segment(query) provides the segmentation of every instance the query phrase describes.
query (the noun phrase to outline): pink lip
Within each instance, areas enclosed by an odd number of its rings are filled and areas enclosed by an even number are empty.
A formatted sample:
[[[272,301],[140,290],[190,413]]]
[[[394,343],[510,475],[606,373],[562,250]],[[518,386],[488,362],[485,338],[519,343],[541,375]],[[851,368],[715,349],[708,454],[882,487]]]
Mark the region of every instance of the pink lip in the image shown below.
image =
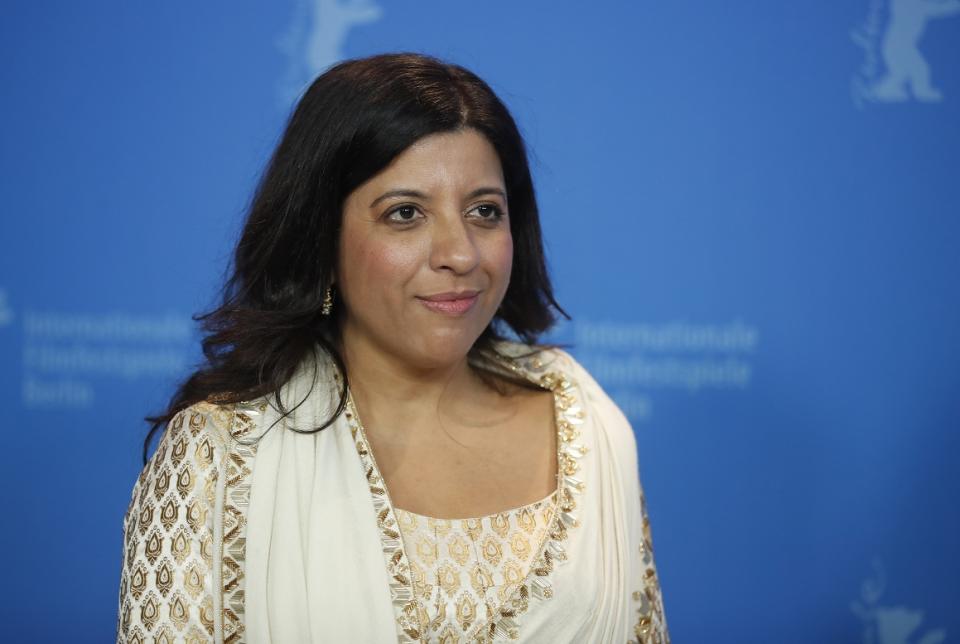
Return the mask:
[[[461,315],[469,310],[474,306],[478,299],[479,291],[462,291],[460,292],[450,292],[435,294],[430,296],[417,298],[428,308],[436,312],[455,315]]]

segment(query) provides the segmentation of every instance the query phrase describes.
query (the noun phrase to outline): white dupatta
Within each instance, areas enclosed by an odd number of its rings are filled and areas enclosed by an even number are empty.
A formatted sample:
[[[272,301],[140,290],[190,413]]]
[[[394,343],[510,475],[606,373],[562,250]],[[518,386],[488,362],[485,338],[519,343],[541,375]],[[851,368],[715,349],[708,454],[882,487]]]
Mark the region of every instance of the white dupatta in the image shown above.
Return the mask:
[[[406,561],[389,497],[355,417],[344,413],[328,428],[312,434],[296,433],[325,423],[339,400],[331,362],[326,357],[306,362],[281,393],[288,409],[303,401],[292,415],[266,431],[280,416],[271,405],[263,415],[247,513],[245,615],[247,640],[252,644],[279,644],[331,642],[370,643],[419,641],[421,634]],[[544,643],[583,642],[668,641],[655,574],[646,572],[653,569],[648,530],[646,538],[633,435],[627,420],[584,369],[564,351],[553,350],[516,360],[511,369],[553,389],[557,409],[560,510],[556,513],[553,527],[525,581],[501,610],[495,623],[479,626],[494,639]],[[518,355],[529,350],[524,345],[502,343],[500,352]]]

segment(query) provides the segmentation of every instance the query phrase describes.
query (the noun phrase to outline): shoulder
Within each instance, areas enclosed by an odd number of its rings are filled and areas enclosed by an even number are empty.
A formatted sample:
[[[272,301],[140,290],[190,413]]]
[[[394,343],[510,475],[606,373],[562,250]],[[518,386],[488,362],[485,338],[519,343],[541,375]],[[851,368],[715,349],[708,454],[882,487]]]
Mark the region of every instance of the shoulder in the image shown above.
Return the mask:
[[[541,381],[560,376],[575,377],[579,375],[578,369],[583,369],[574,358],[562,348],[549,345],[536,345],[512,341],[498,341],[493,346],[496,356],[500,358],[510,370],[523,375],[529,380],[543,384]]]
[[[626,418],[610,397],[584,366],[570,353],[561,347],[549,346],[538,346],[512,342],[499,344],[497,348],[503,354],[511,357],[533,379],[542,379],[546,374],[548,378],[562,376],[574,382],[593,403],[598,403],[607,408],[622,422],[626,422]]]
[[[202,401],[191,405],[177,412],[166,425],[154,452],[141,473],[141,478],[155,476],[163,469],[179,470],[184,466],[203,469],[215,468],[219,459],[215,457],[221,453],[231,436],[236,413],[235,405],[230,404],[222,405],[207,401]]]
[[[213,488],[223,469],[230,470],[232,461],[229,455],[240,452],[249,457],[256,449],[245,446],[244,439],[259,435],[260,420],[267,405],[265,401],[230,403],[219,403],[208,400],[192,404],[174,414],[166,426],[154,452],[143,468],[134,486],[125,522],[128,528],[137,528],[138,512],[145,518],[153,518],[152,510],[163,500],[184,505],[191,500],[208,505],[213,503]],[[176,495],[166,497],[171,485],[175,486]]]
[[[209,506],[213,497],[211,486],[215,486],[227,444],[236,422],[236,410],[234,405],[221,405],[205,401],[190,405],[176,413],[166,425],[154,452],[141,471],[134,485],[124,522],[124,529],[128,547],[135,547],[154,530],[165,534],[170,532],[173,523],[161,521],[164,516],[179,520],[187,517],[191,512],[180,512],[180,507],[192,505]],[[194,533],[199,526],[189,526]],[[134,555],[130,551],[128,559]]]
[[[175,621],[190,625],[189,634],[199,640],[213,635],[212,570],[214,502],[225,441],[233,414],[231,407],[202,402],[181,410],[170,419],[152,456],[142,470],[134,486],[123,524],[124,546],[119,598],[118,641],[143,641],[164,634]]]
[[[192,404],[176,413],[167,425],[155,452],[150,461],[155,464],[171,459],[176,462],[193,457],[200,465],[206,465],[213,453],[229,447],[235,441],[251,434],[256,428],[258,419],[266,407],[265,401],[222,403],[207,400]]]
[[[515,367],[523,371],[527,378],[554,389],[559,385],[562,390],[564,383],[556,381],[563,378],[573,389],[570,393],[578,397],[585,413],[594,417],[612,437],[615,441],[628,443],[635,450],[634,434],[628,419],[615,402],[589,372],[571,353],[560,347],[531,345],[517,342],[501,342],[496,345],[497,353],[511,359]]]
[[[242,480],[245,471],[237,471],[243,450],[242,438],[255,430],[260,405],[245,403],[220,404],[203,400],[178,411],[167,424],[155,451],[136,480],[123,524],[124,545],[119,600],[118,641],[144,641],[171,632],[184,632],[199,641],[213,636],[213,572],[220,531],[217,526],[226,520],[217,510],[225,488],[235,479]]]
[[[181,410],[169,421],[151,461],[155,463],[162,462],[171,456],[176,460],[182,460],[190,456],[199,456],[202,463],[208,460],[205,456],[224,445],[231,430],[234,413],[234,405],[221,405],[207,401],[203,401],[191,405]],[[195,451],[199,450],[199,454],[185,454],[186,447],[193,447]]]
[[[593,426],[611,446],[628,470],[636,469],[636,440],[634,431],[629,420],[618,405],[608,393],[597,381],[583,364],[567,351],[561,348],[551,347],[532,355],[528,360],[527,366],[532,370],[552,374],[552,378],[561,377],[569,382],[573,393],[582,407],[585,419],[591,421]]]
[[[258,417],[265,407],[265,403],[229,403],[221,404],[208,400],[192,404],[176,413],[166,425],[154,452],[142,470],[135,484],[127,516],[127,522],[136,522],[135,516],[131,516],[135,505],[149,506],[151,497],[158,501],[163,497],[171,480],[180,486],[179,500],[185,501],[196,485],[210,484],[215,481],[227,453],[233,449],[238,441],[255,432]],[[203,500],[208,500],[210,495],[204,495]]]

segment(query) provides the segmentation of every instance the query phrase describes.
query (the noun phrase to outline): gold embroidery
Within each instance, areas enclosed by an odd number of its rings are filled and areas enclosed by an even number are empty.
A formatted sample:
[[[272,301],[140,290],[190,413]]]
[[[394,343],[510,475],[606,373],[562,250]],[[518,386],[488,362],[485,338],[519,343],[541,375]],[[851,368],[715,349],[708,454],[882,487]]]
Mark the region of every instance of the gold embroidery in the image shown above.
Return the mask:
[[[411,582],[414,589],[418,592],[420,597],[425,600],[429,599],[433,591],[433,586],[426,577],[423,571],[414,561],[410,563]]]
[[[126,552],[125,565],[129,568],[133,566],[138,554],[138,545],[137,541],[130,539],[126,547]],[[126,534],[133,534],[133,530],[128,529]]]
[[[499,542],[491,536],[488,535],[482,542],[482,551],[484,558],[491,566],[496,567],[498,566],[502,557],[502,550]]]
[[[634,642],[641,644],[669,644],[670,640],[666,625],[663,609],[662,595],[653,558],[652,538],[645,497],[641,490],[640,499],[642,526],[642,539],[638,549],[642,566],[642,590],[635,590],[632,594],[632,598],[636,604],[637,621],[633,630]]]
[[[194,486],[194,479],[189,464],[182,468],[178,476],[176,486],[181,499],[185,499],[192,491]]]
[[[416,522],[393,508],[350,396],[345,413],[368,483],[375,510],[394,603],[400,641],[415,641],[426,634],[425,628],[435,625],[434,632],[446,621],[437,619],[446,613],[446,605],[442,600],[436,608],[437,617],[430,621],[418,597],[430,604],[435,593],[455,587],[446,568],[435,568],[438,590],[427,590],[419,582],[430,578],[422,566],[433,567],[439,555],[437,548],[456,523],[460,533],[475,543],[477,556],[482,558],[470,568],[469,583],[477,597],[483,597],[484,617],[480,617],[479,604],[474,604],[477,615],[466,638],[456,640],[487,641],[492,638],[517,639],[519,635],[518,618],[529,609],[531,600],[544,601],[553,597],[550,577],[555,565],[568,559],[563,544],[571,530],[578,527],[577,498],[585,488],[578,461],[587,450],[575,442],[579,437],[579,427],[585,422],[576,384],[560,372],[546,371],[541,361],[519,358],[507,366],[529,380],[536,382],[553,393],[557,442],[558,483],[555,499],[556,511],[551,503],[544,510],[542,536],[526,548],[522,543],[506,539],[511,530],[505,513],[490,517],[490,533],[486,532],[480,518],[432,524],[436,534],[433,541],[420,539],[410,545],[409,553],[417,555],[420,565],[412,569],[399,533]],[[506,555],[517,556],[525,551],[534,558],[525,579],[519,568],[506,568],[509,581],[502,574],[498,583],[483,566],[518,565]],[[450,559],[459,563],[464,554],[463,545],[454,539],[444,544]],[[531,517],[521,513],[517,520],[517,533],[532,533]],[[459,615],[463,595],[451,607]],[[443,630],[441,639],[457,631]]]
[[[468,534],[471,539],[475,541],[479,539],[482,532],[481,520],[478,518],[470,518],[462,521],[463,530]]]
[[[504,584],[497,589],[498,602],[502,605],[516,592],[523,577],[522,571],[515,562],[511,561],[504,566],[503,572]]]
[[[456,615],[462,631],[467,631],[475,620],[477,615],[476,610],[476,605],[468,593],[462,593],[456,604]]]
[[[161,509],[160,520],[166,531],[170,531],[172,527],[177,521],[179,510],[179,506],[171,496]]]
[[[426,540],[420,540],[415,545],[415,551],[417,555],[428,567],[432,567],[435,563],[437,558],[436,544]]]
[[[510,561],[504,567],[503,573],[506,584],[510,585],[519,583],[523,580],[522,569],[516,562]]]
[[[473,568],[471,572],[471,584],[475,593],[482,597],[486,595],[487,589],[493,586],[493,579],[489,572],[478,563]]]
[[[187,437],[181,434],[174,444],[171,453],[171,462],[174,468],[178,468],[186,455],[187,447]]]
[[[162,597],[166,597],[172,588],[173,580],[173,572],[168,561],[163,561],[156,571],[155,576],[155,584]]]
[[[144,553],[150,565],[153,566],[160,554],[162,545],[162,541],[158,531],[155,527],[146,541]]]
[[[530,542],[527,534],[515,533],[510,540],[510,544],[513,555],[519,559],[524,559],[529,555],[530,549]]]
[[[208,438],[204,437],[197,446],[194,457],[201,469],[204,469],[212,465],[214,452],[213,447]]]
[[[469,545],[464,537],[460,534],[456,534],[448,543],[448,551],[453,560],[462,567],[466,564],[470,554]],[[402,530],[412,532],[416,525],[408,527],[404,525]]]
[[[208,594],[204,599],[199,608],[199,615],[200,621],[209,635],[213,635],[214,631],[214,623],[212,597]]]
[[[203,578],[201,569],[196,563],[192,563],[185,573],[184,586],[191,598],[196,599],[198,598],[203,589]]]
[[[560,372],[547,371],[540,357],[524,357],[508,362],[506,366],[523,377],[534,379],[539,372],[539,384],[553,392],[555,406],[555,417],[558,439],[558,465],[557,512],[550,515],[548,537],[541,546],[528,577],[518,585],[499,610],[499,615],[487,623],[479,632],[485,632],[492,637],[519,639],[518,618],[529,609],[531,596],[541,601],[553,598],[553,589],[549,578],[556,563],[568,559],[562,543],[568,536],[568,531],[580,526],[575,514],[577,503],[575,497],[583,493],[585,482],[576,476],[580,469],[578,461],[586,452],[586,448],[574,442],[579,438],[579,428],[584,422],[584,414],[577,396],[578,389],[575,383]]]
[[[189,424],[191,433],[194,437],[204,428],[206,419],[204,415],[198,411],[194,411],[191,415]]]
[[[266,410],[266,402],[242,402],[236,404],[230,417],[230,434],[235,439],[225,461],[226,484],[222,520],[221,562],[222,624],[224,643],[229,644],[241,642],[245,636],[244,615],[246,547],[246,516],[249,505],[251,464],[256,454],[256,446],[238,440],[247,436],[255,429],[258,419]]]
[[[455,594],[460,587],[460,577],[458,571],[448,564],[444,564],[437,569],[437,580],[438,584],[446,594],[451,596]]]
[[[451,626],[447,626],[443,631],[440,636],[439,640],[441,644],[457,644],[458,640],[457,635],[453,630]]]
[[[154,495],[158,503],[165,496],[170,484],[170,473],[169,469],[165,468],[158,473],[154,486]]]
[[[211,534],[206,534],[200,544],[200,553],[204,563],[208,566],[212,566],[213,539]]]
[[[176,532],[172,540],[172,553],[178,565],[183,565],[191,551],[191,542],[187,537],[186,530],[182,525]]]
[[[194,534],[197,534],[204,530],[208,511],[199,500],[195,499],[188,504],[186,516],[187,522]]]
[[[148,530],[152,523],[154,510],[154,506],[151,504],[145,504],[142,508],[138,519],[139,525],[139,533],[142,535]],[[137,528],[132,524],[130,527],[131,532]]]
[[[218,473],[216,460],[226,428],[208,421],[216,408],[208,403],[199,403],[176,414],[168,425],[151,460],[142,470],[135,484],[124,521],[124,564],[121,575],[117,640],[122,642],[205,641],[213,635],[213,622],[203,623],[204,618],[212,615],[211,556],[213,522],[210,515]]]
[[[130,591],[135,600],[139,600],[146,588],[147,584],[147,568],[142,563],[137,565],[131,578]]]
[[[131,602],[125,601],[122,606],[120,618],[120,627],[121,629],[120,634],[130,632],[132,606]],[[134,631],[138,631],[140,627],[135,627]]]
[[[185,626],[189,618],[189,610],[182,597],[178,592],[173,598],[169,608],[169,615],[170,619],[176,626],[178,630],[182,630]]]
[[[151,592],[147,594],[146,599],[142,605],[140,611],[140,620],[149,632],[153,629],[159,616],[158,614],[157,601],[155,594]]]
[[[491,522],[491,526],[494,531],[499,537],[504,538],[509,530],[509,523],[506,515],[501,513],[494,516]]]
[[[380,477],[364,433],[357,417],[355,406],[348,391],[347,407],[344,414],[350,428],[351,434],[364,469],[377,518],[377,524],[380,531],[381,544],[390,581],[390,590],[394,606],[398,629],[398,642],[415,642],[420,639],[424,620],[413,590],[409,565],[400,541],[399,527],[385,489],[382,485]]]
[[[432,532],[439,538],[444,537],[449,534],[452,528],[452,520],[440,519],[430,517],[427,521],[429,529]]]
[[[411,531],[416,529],[418,525],[417,516],[411,513],[398,513],[399,528],[403,531]]]
[[[535,521],[533,515],[529,509],[525,508],[521,510],[521,511],[518,517],[518,521],[519,527],[529,534],[532,533],[535,527]]]

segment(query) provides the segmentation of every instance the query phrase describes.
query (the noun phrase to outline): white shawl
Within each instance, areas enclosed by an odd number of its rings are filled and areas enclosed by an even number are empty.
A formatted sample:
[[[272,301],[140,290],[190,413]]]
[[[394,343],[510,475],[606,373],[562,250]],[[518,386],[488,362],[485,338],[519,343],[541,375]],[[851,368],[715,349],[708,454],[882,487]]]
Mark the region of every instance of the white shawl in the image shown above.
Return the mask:
[[[248,641],[254,644],[417,641],[419,636],[406,562],[388,495],[370,460],[369,447],[345,413],[320,433],[296,433],[318,426],[328,419],[338,400],[331,362],[325,358],[305,364],[281,393],[288,409],[304,401],[292,415],[282,420],[272,405],[264,412],[252,477],[246,536],[245,622]],[[553,350],[532,358],[518,358],[514,370],[537,382],[546,373],[556,401],[562,478],[574,508],[557,514],[554,538],[547,538],[539,559],[505,615],[495,625],[494,640],[517,638],[525,642],[581,642],[668,641],[651,557],[645,533],[633,433],[625,417],[581,366],[566,352]],[[504,343],[500,351],[522,352],[527,347]]]

